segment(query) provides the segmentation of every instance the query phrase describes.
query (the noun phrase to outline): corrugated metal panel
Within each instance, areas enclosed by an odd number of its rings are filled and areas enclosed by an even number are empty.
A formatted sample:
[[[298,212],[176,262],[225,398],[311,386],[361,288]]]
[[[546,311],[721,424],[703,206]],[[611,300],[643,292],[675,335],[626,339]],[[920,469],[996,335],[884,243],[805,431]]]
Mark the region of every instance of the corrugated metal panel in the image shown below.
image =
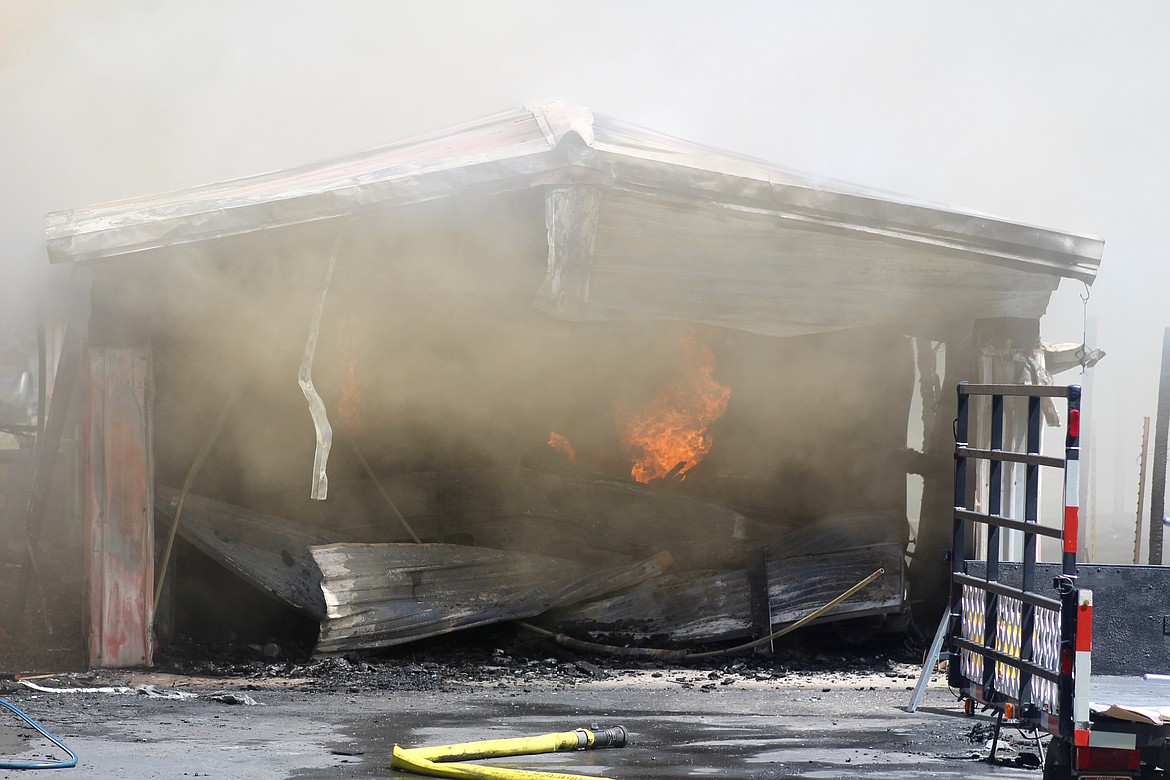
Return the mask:
[[[85,504],[86,554],[89,611],[88,630],[90,666],[109,668],[148,665],[152,662],[153,511],[152,458],[149,415],[148,352],[136,349],[90,348],[88,355]]]

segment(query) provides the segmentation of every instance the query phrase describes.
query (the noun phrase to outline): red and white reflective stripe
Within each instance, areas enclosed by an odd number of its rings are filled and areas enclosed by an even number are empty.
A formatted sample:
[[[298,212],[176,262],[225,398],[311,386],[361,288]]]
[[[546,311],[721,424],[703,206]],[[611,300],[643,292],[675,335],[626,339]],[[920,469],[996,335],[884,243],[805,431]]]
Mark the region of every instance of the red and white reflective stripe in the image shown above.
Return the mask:
[[[1073,719],[1076,724],[1088,723],[1090,718],[1090,694],[1089,687],[1091,672],[1092,628],[1092,590],[1077,590],[1077,619],[1074,646],[1075,654],[1073,674],[1074,691],[1073,702]]]
[[[1063,543],[1063,551],[1067,553],[1076,553],[1078,549],[1079,531],[1079,459],[1069,458],[1065,464]]]

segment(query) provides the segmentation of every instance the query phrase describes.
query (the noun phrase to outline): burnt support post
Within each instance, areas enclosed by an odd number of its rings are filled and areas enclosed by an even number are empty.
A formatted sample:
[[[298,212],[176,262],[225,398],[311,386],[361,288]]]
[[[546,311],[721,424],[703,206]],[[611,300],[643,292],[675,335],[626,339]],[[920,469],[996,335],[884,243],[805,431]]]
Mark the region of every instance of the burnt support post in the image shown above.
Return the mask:
[[[971,381],[975,376],[976,362],[973,344],[973,321],[949,324],[941,339],[944,343],[945,366],[936,408],[932,409],[924,435],[923,454],[932,465],[925,473],[919,523],[914,552],[909,571],[909,590],[916,623],[920,625],[934,625],[948,608],[955,493],[953,463],[955,444],[954,422],[957,416],[955,388],[960,381]]]
[[[85,357],[86,448],[85,503],[85,566],[88,597],[87,619],[89,660],[92,667],[110,668],[151,665],[154,569],[153,485],[149,479],[152,470],[150,353],[146,348],[88,347]]]
[[[745,563],[749,592],[751,617],[753,626],[753,634],[755,638],[762,638],[773,634],[767,567],[767,551],[763,548],[757,548],[748,553]],[[769,654],[773,652],[773,642],[756,647],[756,654]]]
[[[1170,327],[1164,333],[1160,381],[1157,408],[1152,478],[1151,483],[1149,565],[1161,565],[1163,558],[1163,519],[1165,512],[1165,497],[1167,466],[1167,435],[1170,424]]]

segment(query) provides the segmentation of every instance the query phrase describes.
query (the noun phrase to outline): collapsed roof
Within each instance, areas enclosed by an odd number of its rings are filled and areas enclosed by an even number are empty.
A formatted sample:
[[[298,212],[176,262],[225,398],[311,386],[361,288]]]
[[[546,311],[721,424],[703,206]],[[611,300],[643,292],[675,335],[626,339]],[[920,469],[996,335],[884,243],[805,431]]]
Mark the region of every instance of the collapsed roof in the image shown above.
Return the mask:
[[[925,203],[794,173],[764,162],[696,145],[554,101],[512,110],[442,131],[333,161],[154,196],[52,213],[47,218],[47,249],[52,262],[87,262],[208,243],[228,248],[233,237],[264,232],[276,240],[292,226],[336,222],[434,200],[471,195],[490,198],[525,190],[544,190],[547,269],[535,303],[559,318],[584,321],[688,320],[781,337],[855,327],[893,326],[908,329],[919,323],[1000,317],[1040,318],[1061,277],[1093,283],[1104,246],[1100,239],[1020,224],[989,216]]]

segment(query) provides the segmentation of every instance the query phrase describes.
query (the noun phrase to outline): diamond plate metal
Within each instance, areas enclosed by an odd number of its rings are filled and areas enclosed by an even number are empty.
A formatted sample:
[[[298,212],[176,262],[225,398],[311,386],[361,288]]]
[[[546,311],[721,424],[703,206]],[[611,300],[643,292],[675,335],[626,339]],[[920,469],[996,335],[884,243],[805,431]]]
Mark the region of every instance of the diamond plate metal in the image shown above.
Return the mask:
[[[996,649],[1003,653],[1016,659],[1020,658],[1022,646],[1022,602],[1018,599],[1001,595],[998,602],[998,614],[996,622]],[[995,682],[996,690],[1018,701],[1020,684],[1020,669],[998,660],[995,665]]]
[[[986,590],[968,585],[964,585],[961,599],[962,611],[962,638],[981,645],[984,639]],[[977,683],[982,680],[983,668],[983,656],[963,648],[961,652],[961,672],[966,679]]]

